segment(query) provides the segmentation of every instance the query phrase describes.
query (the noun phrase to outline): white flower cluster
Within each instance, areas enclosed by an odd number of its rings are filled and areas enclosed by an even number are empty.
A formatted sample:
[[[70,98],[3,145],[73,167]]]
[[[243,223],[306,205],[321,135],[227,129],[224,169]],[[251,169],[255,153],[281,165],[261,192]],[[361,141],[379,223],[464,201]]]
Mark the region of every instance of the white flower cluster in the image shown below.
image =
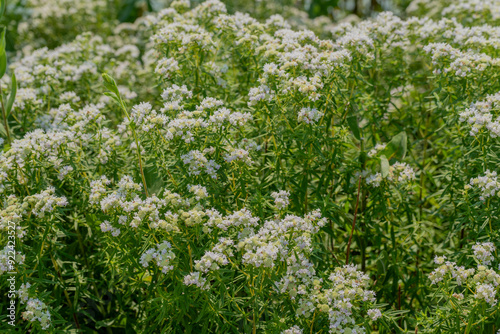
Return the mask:
[[[157,126],[161,127],[168,123],[168,118],[164,115],[158,113],[154,110],[149,102],[143,102],[138,105],[135,105],[132,109],[130,115],[130,121],[137,127],[142,131],[147,132],[151,130]],[[128,119],[125,119],[123,123],[126,127],[129,125]]]
[[[224,160],[229,163],[235,161],[243,163],[249,166],[253,165],[254,161],[252,160],[251,155],[252,151],[257,151],[261,150],[261,146],[249,139],[243,138],[242,140],[233,145],[228,143],[227,149],[227,153],[224,154]]]
[[[353,333],[365,333],[364,327],[356,325],[355,316],[357,315],[356,306],[366,302],[370,303],[375,301],[375,293],[367,289],[370,284],[370,278],[365,274],[357,270],[355,266],[349,265],[336,268],[326,281],[314,277],[309,280],[312,282],[305,286],[298,286],[298,290],[295,286],[289,291],[289,296],[299,295],[297,315],[306,317],[310,317],[314,312],[318,311],[322,314],[326,315],[330,324],[330,331],[333,333],[341,333],[349,330]],[[373,321],[377,320],[381,315],[380,310],[374,309],[370,309],[367,314]]]
[[[193,94],[187,87],[186,85],[180,86],[174,84],[167,88],[162,92],[161,96],[165,102],[165,110],[179,110],[174,108],[169,108],[170,105],[177,104],[181,103],[183,100],[192,98]]]
[[[179,70],[178,62],[173,58],[164,58],[159,61],[158,62],[156,67],[155,72],[163,76],[168,78],[169,77],[174,73]]]
[[[478,284],[476,287],[476,293],[474,297],[479,300],[484,299],[489,305],[493,306],[497,304],[496,293],[497,288],[490,284]]]
[[[18,198],[14,195],[9,195],[4,202],[4,206],[2,210],[0,210],[0,231],[6,233],[9,229],[10,231],[14,225],[16,227],[17,237],[21,239],[26,234],[26,230],[21,227],[22,216],[26,214],[26,210],[23,209],[21,204]]]
[[[286,330],[281,332],[281,334],[303,334],[303,332],[301,328],[296,325]]]
[[[184,284],[188,286],[193,285],[203,290],[207,290],[210,288],[207,282],[206,278],[202,277],[200,272],[192,272],[184,277]]]
[[[104,105],[100,104],[95,105],[93,104],[86,105],[82,108],[76,111],[72,108],[71,104],[62,104],[57,108],[52,108],[47,114],[39,116],[36,121],[45,129],[48,131],[60,131],[67,130],[74,133],[72,134],[78,138],[81,138],[85,140],[90,140],[91,138],[89,130],[94,130],[103,133],[110,133],[109,129],[103,126],[106,119],[102,112]]]
[[[224,159],[226,162],[230,163],[234,161],[240,162],[244,163],[249,166],[253,164],[253,161],[250,156],[250,152],[247,150],[240,148],[231,148],[233,147],[229,148],[229,152],[225,154]]]
[[[445,73],[449,72],[460,77],[465,77],[475,73],[485,71],[488,67],[500,65],[500,59],[492,58],[486,54],[482,54],[469,51],[464,52],[459,49],[454,48],[450,45],[446,43],[432,43],[424,47],[424,51],[432,55],[432,60],[434,65],[442,67]],[[434,73],[438,74],[441,73],[441,69],[437,68]]]
[[[185,225],[189,227],[193,226],[200,225],[202,224],[206,216],[206,213],[202,209],[200,206],[195,206],[194,208],[188,211],[185,211],[181,210],[180,213],[180,217],[184,222]]]
[[[479,176],[471,179],[469,185],[465,185],[465,189],[477,188],[480,192],[480,200],[484,201],[489,198],[495,196],[500,196],[500,183],[498,180],[497,173],[496,171],[490,172],[492,171],[487,170],[483,176]]]
[[[37,94],[35,90],[32,88],[20,88],[17,92],[15,101],[13,105],[14,108],[19,108],[17,109],[23,110],[29,105],[36,107],[38,105],[42,103],[42,100],[37,98]]]
[[[200,272],[206,274],[210,271],[214,271],[218,270],[222,266],[227,265],[229,262],[228,257],[233,256],[232,248],[234,247],[234,243],[231,239],[221,238],[217,244],[213,247],[211,251],[207,251],[200,260],[195,260],[195,269]]]
[[[471,248],[474,250],[474,256],[479,263],[477,269],[472,268],[466,269],[462,266],[458,266],[455,262],[445,261],[446,257],[436,257],[435,263],[441,265],[428,276],[431,280],[432,284],[438,284],[446,280],[447,283],[441,285],[443,289],[448,285],[448,281],[454,280],[457,286],[467,285],[467,288],[464,293],[469,290],[476,292],[472,295],[475,300],[484,300],[492,306],[497,305],[497,295],[500,285],[500,274],[496,271],[487,267],[494,260],[493,253],[496,248],[492,242],[478,243]],[[466,298],[462,293],[457,293],[453,296],[460,299]]]
[[[156,248],[150,248],[141,256],[140,260],[140,264],[144,267],[148,267],[150,262],[154,261],[164,274],[173,269],[172,261],[176,258],[175,253],[171,250],[172,246],[168,241],[163,241],[161,244],[157,244]]]
[[[184,285],[194,285],[202,289],[209,289],[208,277],[212,271],[219,270],[221,266],[227,265],[231,262],[239,262],[240,255],[243,265],[259,268],[272,268],[286,262],[288,270],[286,276],[275,284],[280,293],[290,292],[292,299],[298,294],[305,298],[316,288],[312,281],[319,282],[321,279],[315,277],[314,265],[309,261],[308,257],[312,251],[312,238],[326,222],[319,212],[315,211],[301,218],[296,216],[289,215],[282,219],[271,220],[267,221],[255,232],[259,218],[254,218],[246,208],[225,217],[215,210],[211,209],[206,211],[209,220],[204,225],[210,229],[217,227],[222,231],[234,236],[234,232],[238,232],[236,247],[233,238],[220,238],[218,243],[205,253],[201,259],[195,261],[195,271],[184,277]],[[371,293],[363,292],[366,300],[371,299]],[[287,194],[279,194],[280,199]],[[305,310],[298,313],[304,316]],[[335,281],[335,274],[330,278]],[[307,303],[301,304],[303,309]]]
[[[436,255],[434,259],[434,263],[440,265],[444,263],[447,258],[446,256],[438,256]]]
[[[88,32],[78,36],[71,42],[50,50],[46,47],[34,50],[25,49],[18,59],[10,65],[16,75],[17,81],[20,86],[19,90],[23,98],[18,101],[20,108],[30,105],[43,103],[44,97],[50,97],[51,87],[57,86],[61,91],[67,90],[74,92],[76,96],[84,96],[87,90],[86,85],[75,85],[79,80],[88,79],[92,82],[97,82],[99,75],[98,67],[101,71],[110,73],[117,79],[126,78],[129,83],[137,83],[139,70],[142,66],[136,61],[139,55],[137,47],[133,45],[123,45],[123,41],[115,43],[120,45],[113,46],[104,43],[103,38]],[[69,97],[64,96],[58,100],[62,102]]]
[[[382,314],[380,310],[378,309],[369,309],[367,312],[368,315],[372,321],[375,321],[381,317],[382,317]]]
[[[475,243],[477,244],[471,247],[474,251],[474,255],[475,257],[481,264],[486,265],[490,265],[491,263],[494,259],[493,253],[495,252],[496,248],[493,243],[489,242],[484,242],[486,243]]]
[[[0,185],[7,179],[15,179],[22,184],[28,182],[25,169],[28,165],[37,170],[49,171],[49,180],[71,180],[70,176],[74,169],[75,156],[86,155],[90,152],[99,151],[97,158],[101,164],[105,164],[117,146],[121,145],[119,138],[110,129],[103,126],[104,117],[101,111],[101,105],[88,105],[75,112],[70,105],[65,104],[56,109],[51,109],[44,119],[39,118],[47,130],[37,129],[26,134],[23,139],[14,140],[11,145],[11,149],[0,157]],[[53,178],[52,170],[58,173]]]
[[[223,101],[211,97],[207,97],[202,100],[200,104],[196,106],[196,111],[198,114],[202,114],[203,112],[207,112],[211,110],[215,110],[215,108],[220,107],[224,105]],[[218,110],[221,115],[225,115],[226,113],[227,108],[222,108]],[[215,120],[214,123],[218,123]]]
[[[25,259],[25,255],[24,255],[17,251],[14,251],[12,247],[6,246],[0,252],[0,276],[4,274],[3,273],[12,271],[14,271],[10,269],[15,266],[10,264],[9,265],[9,260],[13,260],[16,264],[24,264]]]
[[[189,185],[188,188],[189,192],[193,193],[195,196],[196,200],[200,200],[208,197],[208,193],[205,187],[204,187],[200,185]]]
[[[448,275],[456,279],[457,285],[461,286],[465,283],[470,276],[474,274],[475,270],[473,269],[466,269],[462,266],[458,266],[453,262],[447,261],[442,264],[429,275],[430,280],[431,279],[432,284],[436,284],[442,281]]]
[[[94,195],[94,201],[100,200],[100,204],[102,211],[106,211],[121,207],[124,211],[129,212],[138,205],[140,200],[136,193],[142,189],[142,185],[134,182],[131,176],[126,175],[122,177],[118,183],[118,188],[113,192],[107,196],[103,198],[97,198],[98,193],[93,191],[94,192],[90,195]],[[109,184],[109,180],[104,176],[95,184],[96,188],[105,184]],[[137,202],[127,202],[126,200],[133,196],[135,196],[134,200]]]
[[[17,294],[21,304],[26,304],[26,311],[22,312],[23,319],[32,322],[39,321],[43,331],[47,329],[51,326],[51,316],[45,303],[36,298],[31,298],[29,292],[31,285],[28,283],[25,284],[23,283],[18,290]]]
[[[483,129],[487,131],[492,138],[496,138],[500,136],[500,121],[499,117],[491,113],[500,109],[500,92],[493,95],[488,95],[484,101],[477,102],[472,104],[471,107],[460,113],[460,122],[466,122],[471,126],[470,135],[475,136]]]
[[[484,12],[474,12],[475,18],[481,21],[482,25],[469,26],[461,24],[459,19],[455,18],[450,19],[442,18],[435,22],[427,16],[421,18],[411,17],[404,21],[390,12],[381,13],[371,20],[365,20],[361,23],[353,25],[349,23],[344,23],[333,26],[330,30],[338,44],[354,53],[366,56],[368,60],[373,59],[373,50],[388,53],[393,57],[400,57],[392,50],[397,49],[410,53],[414,52],[415,45],[425,53],[430,55],[435,68],[434,73],[438,74],[443,73],[460,77],[467,77],[499,65],[499,59],[484,53],[486,50],[497,49],[499,44],[499,35],[497,27],[484,24]],[[472,19],[469,13],[481,7],[471,3],[491,4],[496,1],[463,0],[462,3],[464,11],[461,15],[468,20]],[[436,7],[448,1],[438,2],[433,1],[431,6]],[[486,12],[491,14],[490,9],[485,9]],[[498,3],[493,7],[499,9]],[[446,14],[450,13],[444,8]]]
[[[152,36],[152,40],[159,45],[168,45],[177,49],[181,53],[185,53],[187,51],[192,51],[197,49],[208,50],[214,50],[213,33],[208,31],[204,28],[202,26],[189,24],[180,24],[178,21],[173,23],[169,23],[160,28],[156,34]],[[192,12],[200,10],[208,3],[213,1],[207,1],[195,8]],[[223,4],[221,4],[224,8],[225,8]],[[211,15],[216,13],[210,13]]]
[[[299,122],[303,122],[307,124],[312,124],[316,123],[323,117],[324,113],[320,111],[319,112],[316,108],[312,108],[306,107],[307,108],[302,108],[298,115],[298,120]]]
[[[73,167],[71,166],[64,166],[60,168],[58,176],[58,179],[62,181],[63,180],[68,176],[68,174],[72,172],[73,171]]]
[[[251,88],[249,91],[248,98],[249,100],[248,105],[251,106],[258,105],[256,104],[260,101],[265,101],[270,102],[274,99],[275,95],[275,91],[270,89],[267,85],[259,85],[261,86]]]
[[[397,183],[408,183],[416,179],[415,173],[413,169],[406,163],[395,162],[389,169],[389,175],[388,177],[390,181]]]
[[[198,150],[192,150],[186,154],[181,156],[184,164],[188,166],[188,173],[191,175],[199,175],[203,169],[211,178],[216,179],[217,177],[217,171],[221,166],[213,160],[208,160],[203,153]]]
[[[312,244],[311,237],[319,231],[320,227],[325,226],[325,219],[321,215],[319,211],[313,211],[302,218],[292,215],[287,215],[284,219],[268,220],[264,224],[255,235],[251,235],[239,241],[237,248],[243,253],[242,258],[244,264],[259,267],[263,266],[270,268],[274,267],[277,261],[283,261],[289,257],[294,257],[293,253],[295,249],[299,253],[307,253],[311,251]],[[290,242],[286,241],[289,238]]]
[[[108,185],[112,182],[104,175],[102,175],[100,179],[96,180],[90,182],[90,189],[89,202],[92,204],[98,204],[106,192],[106,185]]]
[[[26,304],[26,311],[22,312],[23,319],[31,322],[38,321],[40,324],[43,330],[45,330],[49,328],[51,324],[51,316],[46,305],[38,299],[34,298],[29,298]]]
[[[75,104],[81,100],[79,96],[73,91],[65,91],[67,92],[63,92],[59,97],[60,101],[64,103],[71,103]]]
[[[390,166],[389,167],[389,172],[387,176],[383,177],[382,173],[378,172],[373,174],[369,170],[365,170],[361,172],[356,172],[351,182],[355,182],[360,177],[365,179],[366,184],[375,187],[379,187],[385,180],[396,185],[406,185],[410,183],[416,179],[415,170],[406,163],[397,162]]]
[[[30,31],[46,34],[52,34],[57,28],[62,30],[71,22],[73,28],[80,27],[89,21],[93,24],[97,24],[101,20],[109,15],[103,15],[103,13],[108,13],[108,7],[106,2],[102,0],[81,2],[75,3],[70,0],[50,0],[46,1],[38,0],[28,0],[26,3],[27,10],[22,13],[27,16],[24,23],[29,22],[29,29],[23,26],[18,26],[18,32],[22,34],[29,34]],[[33,42],[37,41],[33,38]]]
[[[216,124],[221,125],[225,122],[229,122],[232,126],[243,126],[249,121],[253,119],[253,117],[250,113],[232,112],[226,108],[220,108],[214,112],[212,116],[208,117],[211,124]],[[207,109],[202,106],[203,110]]]
[[[368,157],[372,158],[373,157],[377,155],[378,153],[386,148],[386,144],[379,144],[377,143],[373,149],[372,149],[367,153]]]
[[[252,228],[258,226],[259,218],[252,216],[251,212],[248,209],[244,208],[225,217],[222,216],[218,211],[214,209],[210,209],[206,211],[206,215],[209,217],[205,224],[205,231],[209,232],[215,227],[224,231],[229,231],[227,230],[231,227],[237,228],[236,229],[241,232],[246,230],[247,235],[250,231],[254,232]]]
[[[65,196],[59,197],[55,196],[55,187],[48,187],[47,189],[37,194],[30,196],[26,197],[24,200],[23,206],[26,210],[31,209],[31,213],[38,217],[43,218],[46,213],[50,213],[54,211],[56,207],[65,207],[68,203]]]
[[[449,16],[454,17],[463,14],[477,18],[484,18],[483,15],[490,14],[493,20],[500,19],[500,4],[495,0],[458,0],[451,3],[440,12],[444,16]]]
[[[274,198],[275,207],[279,210],[285,209],[289,204],[289,199],[290,193],[287,191],[282,191],[284,190],[277,192],[273,192],[270,196]]]
[[[109,221],[105,220],[104,222],[100,224],[101,231],[104,232],[111,232],[111,233],[113,237],[117,237],[120,235],[121,231],[119,228],[116,228],[111,225]]]
[[[317,233],[320,227],[325,224],[324,219],[321,219],[319,212],[314,212],[302,218],[289,215],[282,220],[268,221],[264,224],[256,234],[252,231],[258,222],[258,218],[254,218],[248,210],[244,209],[224,218],[215,210],[206,211],[209,218],[205,225],[211,228],[217,227],[226,232],[230,226],[236,227],[239,232],[238,236],[239,240],[236,249],[242,253],[243,263],[255,266],[273,267],[275,265],[274,261],[280,257],[285,259],[288,256],[292,256],[293,250],[296,246],[298,253],[306,252],[311,250],[311,234]],[[227,239],[221,239],[214,249],[223,249],[226,255],[231,256],[233,253],[228,251],[228,246],[233,244]],[[218,250],[220,260],[225,259]],[[293,242],[284,241],[287,239],[293,240]]]
[[[106,185],[112,183],[104,176],[97,180],[91,182],[90,202],[95,205],[99,205],[101,210],[105,213],[109,215],[109,220],[104,221],[101,225],[102,232],[111,232],[113,236],[117,236],[121,233],[120,229],[112,225],[110,221],[136,229],[140,226],[144,224],[153,229],[161,229],[167,231],[178,231],[178,222],[179,214],[166,210],[167,206],[174,209],[190,207],[190,200],[183,199],[177,194],[166,190],[161,198],[154,195],[142,200],[139,193],[143,187],[139,184],[134,182],[130,176],[123,176],[117,185],[117,188],[111,192],[107,191]],[[192,210],[188,212],[183,212],[183,216],[187,220],[189,219],[194,220],[196,216],[196,210]]]
[[[28,301],[29,297],[29,290],[31,286],[31,284],[29,283],[24,283],[23,282],[17,291],[18,298],[19,298],[21,303],[25,303]]]
[[[68,151],[80,151],[79,142],[74,137],[74,133],[67,131],[50,131],[46,133],[42,130],[38,129],[25,135],[23,139],[15,140],[11,143],[11,149],[0,156],[0,182],[4,184],[6,180],[11,178],[22,184],[26,184],[28,180],[24,175],[24,169],[26,165],[34,164],[33,161],[42,161],[57,169],[61,166],[63,160],[59,152],[61,146],[66,145]]]

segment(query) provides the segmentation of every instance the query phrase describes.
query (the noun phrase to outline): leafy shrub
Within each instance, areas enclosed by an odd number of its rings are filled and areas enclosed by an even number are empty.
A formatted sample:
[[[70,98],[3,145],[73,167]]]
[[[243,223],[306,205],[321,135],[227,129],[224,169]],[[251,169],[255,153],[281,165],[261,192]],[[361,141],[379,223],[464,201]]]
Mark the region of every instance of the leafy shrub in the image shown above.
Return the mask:
[[[104,1],[88,1],[73,8],[68,1],[55,1],[47,11],[38,1],[27,1],[25,15],[8,14],[11,22],[19,22],[17,51],[0,54],[0,65],[5,64],[0,84],[3,148],[0,158],[0,267],[3,310],[15,302],[14,322],[3,312],[1,331],[14,331],[13,324],[24,332],[251,333],[495,333],[500,327],[498,299],[500,280],[497,260],[500,183],[497,177],[500,97],[497,18],[500,7],[495,1],[428,2],[415,0],[407,9],[416,16],[403,18],[387,11],[360,22],[341,22],[272,13],[273,4],[244,5],[249,12],[229,14],[224,2],[209,0],[196,5],[180,0],[161,10],[145,14],[132,23],[115,23],[115,7]],[[58,5],[75,21],[58,22]],[[56,36],[67,28],[69,41],[59,41]],[[95,15],[86,23],[84,9]],[[26,17],[37,18],[27,29]]]

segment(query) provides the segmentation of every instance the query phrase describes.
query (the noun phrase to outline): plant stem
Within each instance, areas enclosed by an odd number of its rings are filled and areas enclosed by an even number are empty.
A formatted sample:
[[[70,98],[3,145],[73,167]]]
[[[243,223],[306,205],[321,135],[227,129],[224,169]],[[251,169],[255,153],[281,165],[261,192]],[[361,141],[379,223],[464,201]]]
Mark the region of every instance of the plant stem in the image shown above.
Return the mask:
[[[80,330],[80,325],[78,321],[77,317],[68,293],[66,289],[63,285],[64,280],[63,279],[60,271],[58,267],[57,263],[52,255],[50,253],[50,257],[53,264],[55,270],[61,282],[61,286],[64,294],[68,303],[69,308],[72,309],[73,313],[73,318],[75,322],[76,327]]]
[[[354,232],[358,209],[360,196],[361,176],[360,176],[358,181],[357,196],[356,204],[355,209],[353,221],[352,225],[351,230],[350,236],[348,242],[346,254],[346,265],[349,264],[349,258],[350,248],[352,240],[353,232]]]
[[[9,127],[8,125],[6,112],[4,102],[3,94],[1,86],[0,87],[0,97],[2,113],[3,121],[7,136],[9,146],[11,144],[11,140]]]
[[[133,126],[132,126],[130,117],[125,106],[121,97],[119,97],[120,101],[120,105],[126,116],[129,121],[130,128],[133,134],[136,146],[139,163],[140,170],[143,184],[146,196],[147,197],[149,196],[148,192],[144,173],[142,163],[142,158],[139,143],[136,132]]]
[[[313,315],[313,318],[311,324],[311,328],[310,333],[313,334],[314,322],[315,322],[316,310]]]

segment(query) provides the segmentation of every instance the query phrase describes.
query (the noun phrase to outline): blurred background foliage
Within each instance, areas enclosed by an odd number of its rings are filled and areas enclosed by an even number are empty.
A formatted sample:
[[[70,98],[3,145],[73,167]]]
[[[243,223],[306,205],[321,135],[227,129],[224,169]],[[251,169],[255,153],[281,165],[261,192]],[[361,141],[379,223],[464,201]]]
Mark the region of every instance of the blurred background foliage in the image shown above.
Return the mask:
[[[132,22],[150,12],[155,12],[167,7],[173,0],[101,0],[95,1],[85,0],[81,1],[67,0],[10,0],[7,5],[7,10],[1,24],[7,27],[7,51],[19,50],[25,47],[39,47],[46,46],[52,49],[72,39],[78,34],[84,31],[105,32],[113,29],[117,22]],[[274,14],[280,14],[288,20],[294,22],[295,27],[312,29],[317,33],[321,31],[320,27],[329,24],[346,20],[350,21],[372,16],[381,11],[391,11],[401,16],[405,16],[405,10],[411,1],[407,0],[223,0],[230,13],[241,12],[248,13],[255,18],[263,20]],[[44,18],[46,36],[37,29],[38,36],[25,37],[25,34],[33,34],[37,24],[29,24],[38,18]],[[190,0],[194,7],[203,0]],[[36,45],[32,45],[35,38],[41,42]],[[60,8],[68,8],[68,12],[61,12]],[[55,21],[51,22],[46,17],[53,17]],[[96,12],[96,2],[100,6]],[[94,11],[87,11],[91,6]],[[318,27],[317,31],[314,26]]]
[[[412,0],[223,0],[231,14],[232,13],[239,11],[258,15],[253,15],[261,18],[265,18],[273,14],[280,14],[289,10],[290,7],[307,13],[309,19],[313,19],[322,16],[327,16],[333,19],[341,19],[350,14],[354,14],[362,18],[371,16],[376,13],[382,11],[392,11],[401,15]],[[144,12],[144,7],[154,11],[164,7],[170,3],[170,0],[122,0],[120,13],[119,17],[121,21],[132,21]],[[201,0],[192,0],[191,3],[196,4],[202,2]]]

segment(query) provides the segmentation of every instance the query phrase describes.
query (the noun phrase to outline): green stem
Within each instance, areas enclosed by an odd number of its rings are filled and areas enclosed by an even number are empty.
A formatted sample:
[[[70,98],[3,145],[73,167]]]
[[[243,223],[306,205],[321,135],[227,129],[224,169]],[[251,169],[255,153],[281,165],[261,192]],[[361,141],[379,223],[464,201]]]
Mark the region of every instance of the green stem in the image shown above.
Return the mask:
[[[11,142],[11,139],[9,127],[8,125],[6,112],[4,102],[3,94],[1,86],[0,87],[0,97],[2,113],[3,120],[5,129],[7,134],[8,143],[10,146]]]
[[[355,228],[356,221],[358,208],[359,204],[360,193],[361,181],[361,177],[360,175],[358,182],[357,197],[354,215],[350,236],[348,242],[346,254],[346,265],[350,264],[349,263],[349,258],[350,248],[352,240],[353,233]]]
[[[142,158],[139,143],[136,132],[131,122],[131,120],[123,101],[120,96],[119,98],[120,102],[120,105],[126,116],[129,121],[129,125],[133,135],[136,146],[139,164],[142,180],[146,196],[149,197],[144,173],[142,163]]]

